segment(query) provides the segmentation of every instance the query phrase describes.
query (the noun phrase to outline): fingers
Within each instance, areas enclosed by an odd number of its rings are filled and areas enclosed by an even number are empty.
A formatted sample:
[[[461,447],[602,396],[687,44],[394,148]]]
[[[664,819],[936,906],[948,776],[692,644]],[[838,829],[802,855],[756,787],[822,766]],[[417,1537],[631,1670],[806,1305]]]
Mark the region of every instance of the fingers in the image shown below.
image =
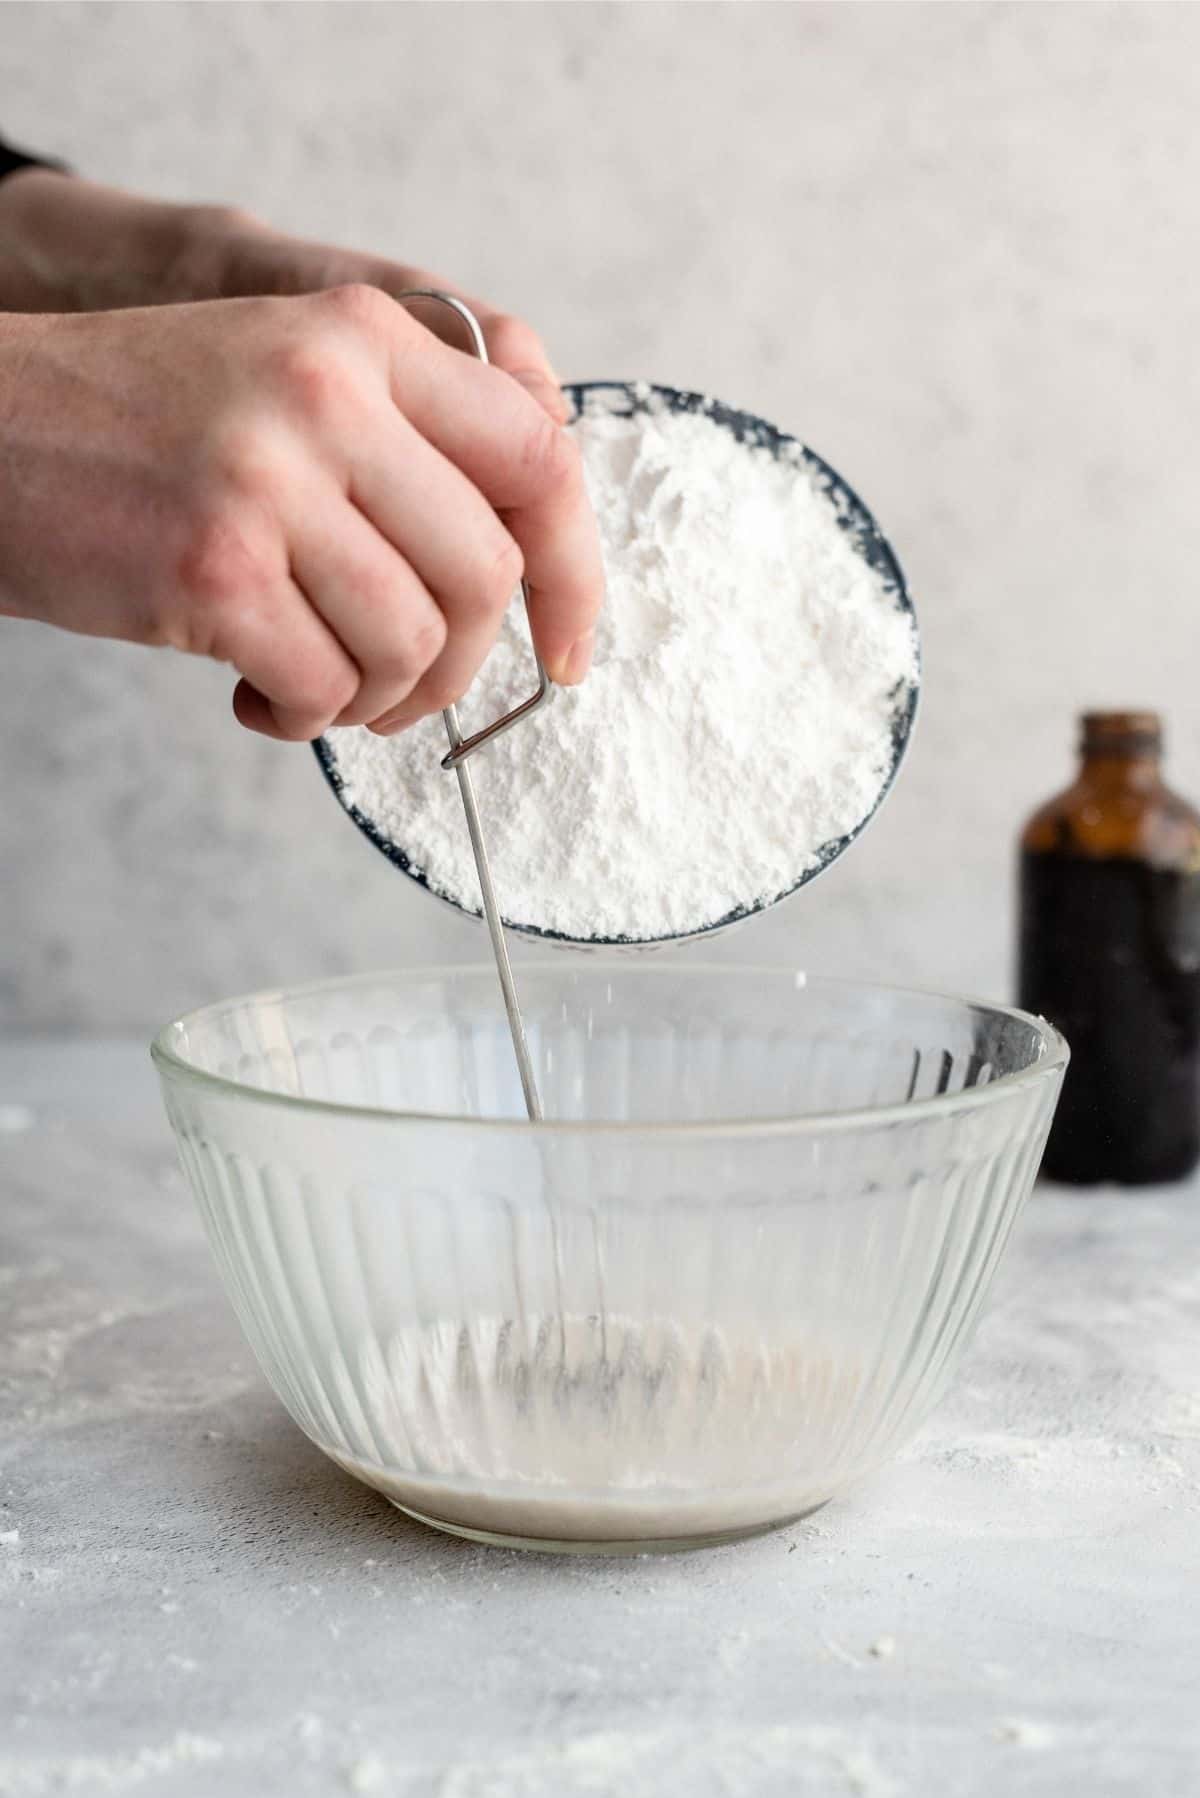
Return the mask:
[[[306,599],[361,673],[360,685],[333,721],[343,725],[369,723],[390,733],[461,698],[488,655],[521,577],[522,557],[516,542],[479,491],[416,432],[391,405],[362,412],[353,449],[348,449],[344,491],[333,480],[288,479],[283,519],[292,573]]]
[[[333,489],[329,494],[293,495],[301,504],[289,530],[293,573],[308,600],[361,674],[357,690],[332,721],[340,725],[365,724],[404,701],[441,656],[447,637],[448,612],[440,609],[420,575],[363,513]]]
[[[273,352],[269,367],[282,403],[270,436],[251,429],[226,456],[235,490],[278,518],[287,578],[268,598],[238,608],[232,648],[224,653],[243,674],[234,709],[248,727],[288,739],[313,737],[335,722],[391,732],[462,697],[487,656],[524,572],[535,643],[553,679],[573,683],[585,674],[604,586],[598,540],[575,445],[520,381],[437,342],[377,289],[356,287],[313,296],[324,324]],[[507,352],[516,360],[530,347],[511,331]]]
[[[461,698],[491,649],[521,577],[523,562],[518,544],[478,489],[434,448],[394,408],[385,407],[379,428],[363,437],[350,469],[350,496],[380,534],[410,563],[437,605],[444,620],[443,642],[409,693],[395,692],[387,703],[364,715],[379,729],[391,733]]]
[[[310,735],[292,736],[280,725],[275,716],[270,702],[244,678],[239,680],[233,694],[232,705],[236,719],[246,729],[279,741],[297,741],[312,740]],[[311,735],[321,735],[319,728]]]
[[[283,741],[308,741],[322,733],[352,701],[361,683],[357,666],[296,584],[288,581],[275,593],[246,598],[221,648],[219,659],[231,661],[243,677],[234,694],[234,713],[247,728]]]
[[[481,319],[491,363],[517,380],[558,424],[564,424],[569,416],[569,407],[545,348],[536,332],[521,319],[505,314],[486,312]]]
[[[523,385],[556,422],[564,422],[569,410],[542,341],[529,324],[461,291],[456,285],[426,270],[265,230],[244,214],[225,208],[198,208],[192,212],[195,251],[186,272],[200,277],[200,292],[185,296],[199,298],[260,294],[313,294],[355,285],[371,286],[394,299],[416,287],[454,294],[470,307],[481,324],[492,363]],[[455,349],[468,349],[463,323],[445,307],[433,302],[405,302],[414,316],[435,336]]]
[[[604,598],[604,578],[597,529],[576,458],[568,482],[551,489],[529,505],[508,510],[504,519],[525,556],[529,619],[533,641],[551,678],[558,684],[573,685],[582,681],[590,668],[594,646],[594,628]]]
[[[235,712],[249,727],[285,740],[307,740],[321,733],[353,699],[360,685],[359,669],[291,575],[286,539],[270,506],[224,492],[218,505],[212,497],[182,535],[170,565],[170,589],[157,639],[232,664],[244,679],[235,698]]]
[[[459,297],[471,308],[482,328],[491,364],[518,382],[556,423],[566,423],[570,410],[542,340],[530,325],[516,316],[499,312],[427,272],[384,265],[379,285],[394,297],[415,287],[430,288]],[[464,322],[445,306],[429,300],[404,300],[405,308],[441,341],[454,349],[470,351]]]
[[[516,383],[467,357],[446,352],[420,354],[411,341],[400,340],[394,362],[393,391],[398,405],[417,430],[463,473],[498,510],[521,551],[530,592],[530,616],[535,642],[553,680],[569,684],[583,677],[590,657],[590,636],[603,601],[604,583],[598,535],[575,444]]]

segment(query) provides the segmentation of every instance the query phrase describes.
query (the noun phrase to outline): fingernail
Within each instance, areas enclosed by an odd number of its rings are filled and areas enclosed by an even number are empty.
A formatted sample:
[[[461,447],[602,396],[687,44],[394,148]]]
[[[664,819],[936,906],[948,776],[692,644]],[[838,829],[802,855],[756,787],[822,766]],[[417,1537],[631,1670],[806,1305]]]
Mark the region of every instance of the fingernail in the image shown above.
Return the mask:
[[[514,379],[520,384],[560,423],[565,423],[569,415],[568,404],[555,378],[545,370],[529,370],[511,371]]]
[[[368,722],[367,728],[374,734],[381,736],[390,736],[398,733],[415,720],[401,708]]]
[[[551,670],[552,679],[559,685],[575,685],[582,681],[588,672],[593,659],[595,636],[594,631],[589,631],[574,644],[564,657],[560,658]]]

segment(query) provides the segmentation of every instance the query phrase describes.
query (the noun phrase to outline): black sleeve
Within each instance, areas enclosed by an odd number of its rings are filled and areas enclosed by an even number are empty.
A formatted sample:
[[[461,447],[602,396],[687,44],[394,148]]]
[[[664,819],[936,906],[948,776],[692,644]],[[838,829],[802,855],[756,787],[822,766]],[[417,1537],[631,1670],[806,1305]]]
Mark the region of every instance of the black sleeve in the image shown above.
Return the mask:
[[[0,179],[21,169],[31,167],[47,167],[64,171],[66,166],[55,159],[27,154],[0,138]]]

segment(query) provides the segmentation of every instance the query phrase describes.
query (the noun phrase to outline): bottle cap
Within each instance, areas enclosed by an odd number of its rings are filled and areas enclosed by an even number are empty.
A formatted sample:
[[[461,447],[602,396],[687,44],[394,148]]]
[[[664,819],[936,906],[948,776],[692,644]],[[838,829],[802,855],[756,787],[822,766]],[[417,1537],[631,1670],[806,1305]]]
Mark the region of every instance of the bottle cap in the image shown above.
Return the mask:
[[[1093,755],[1136,756],[1159,752],[1162,745],[1162,720],[1158,713],[1146,710],[1135,711],[1087,712],[1081,717],[1081,745],[1084,753]]]

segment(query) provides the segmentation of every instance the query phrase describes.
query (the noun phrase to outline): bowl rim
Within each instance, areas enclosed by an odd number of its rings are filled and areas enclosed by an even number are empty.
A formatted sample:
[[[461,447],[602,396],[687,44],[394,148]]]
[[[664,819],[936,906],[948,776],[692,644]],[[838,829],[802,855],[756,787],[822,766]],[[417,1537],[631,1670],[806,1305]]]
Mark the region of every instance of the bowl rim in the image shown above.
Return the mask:
[[[150,1056],[161,1078],[170,1077],[245,1103],[273,1105],[312,1116],[351,1117],[374,1122],[415,1124],[473,1131],[526,1134],[537,1138],[585,1136],[753,1137],[810,1136],[897,1123],[912,1124],[971,1111],[1010,1100],[1065,1069],[1071,1054],[1064,1036],[1045,1019],[1014,1006],[934,989],[819,974],[786,965],[712,962],[637,968],[639,981],[666,976],[700,979],[767,976],[794,981],[797,991],[811,984],[844,990],[955,1003],[1034,1027],[1042,1052],[1027,1067],[978,1087],[897,1103],[791,1116],[690,1120],[542,1119],[491,1117],[363,1105],[278,1092],[205,1070],[178,1053],[168,1040],[173,1033],[216,1012],[258,1003],[309,997],[327,991],[391,982],[416,983],[439,979],[496,978],[495,964],[471,962],[361,972],[250,992],[215,1001],[181,1014],[158,1030],[150,1045]],[[627,975],[633,970],[629,958],[590,956],[576,973]],[[563,976],[563,957],[522,964],[521,974]]]

